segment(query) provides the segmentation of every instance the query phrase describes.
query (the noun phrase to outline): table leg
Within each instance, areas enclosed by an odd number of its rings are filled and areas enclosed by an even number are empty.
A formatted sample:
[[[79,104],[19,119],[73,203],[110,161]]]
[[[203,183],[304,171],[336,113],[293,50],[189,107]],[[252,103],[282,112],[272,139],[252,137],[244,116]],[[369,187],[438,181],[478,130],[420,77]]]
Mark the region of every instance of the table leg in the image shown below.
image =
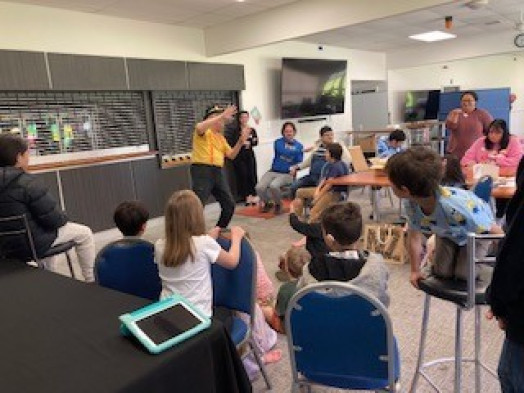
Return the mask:
[[[371,187],[371,193],[372,209],[373,213],[374,221],[378,222],[380,221],[380,217],[379,204],[378,205],[379,199],[379,194],[380,188],[376,187]]]

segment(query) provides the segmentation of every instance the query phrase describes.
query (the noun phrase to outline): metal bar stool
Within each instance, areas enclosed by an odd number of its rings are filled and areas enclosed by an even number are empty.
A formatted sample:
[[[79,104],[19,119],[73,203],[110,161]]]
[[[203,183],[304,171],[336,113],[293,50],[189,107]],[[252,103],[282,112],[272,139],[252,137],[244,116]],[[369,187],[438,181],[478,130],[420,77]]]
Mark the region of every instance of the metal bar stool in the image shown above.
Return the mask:
[[[36,252],[34,241],[26,215],[22,213],[22,215],[6,217],[0,218],[0,224],[5,225],[8,229],[0,231],[0,237],[7,236],[19,236],[21,235],[26,236],[28,241],[32,259],[38,266],[43,267],[42,259],[65,253],[70,273],[72,278],[76,278],[72,263],[71,257],[68,252],[77,245],[74,241],[70,241],[52,246],[43,254],[39,257]],[[6,254],[5,253],[2,249],[2,254]]]
[[[481,362],[480,357],[481,342],[480,337],[481,306],[486,304],[485,292],[491,281],[492,267],[487,265],[476,279],[476,263],[492,264],[496,261],[494,257],[476,258],[476,247],[478,242],[490,242],[501,239],[504,235],[494,235],[488,234],[482,235],[470,233],[468,237],[467,249],[468,261],[468,276],[466,282],[452,279],[442,279],[432,276],[419,281],[419,288],[425,293],[425,297],[419,351],[415,374],[411,385],[410,392],[416,392],[417,385],[420,375],[438,392],[442,390],[431,380],[424,370],[429,367],[446,362],[454,362],[455,368],[454,393],[461,393],[462,362],[473,362],[475,366],[475,392],[480,393],[480,371],[482,367],[496,378],[496,373]],[[455,303],[456,307],[455,342],[455,356],[437,359],[423,363],[425,344],[429,317],[430,301],[432,296]],[[475,351],[474,358],[462,358],[462,311],[467,311],[473,308],[475,312]]]

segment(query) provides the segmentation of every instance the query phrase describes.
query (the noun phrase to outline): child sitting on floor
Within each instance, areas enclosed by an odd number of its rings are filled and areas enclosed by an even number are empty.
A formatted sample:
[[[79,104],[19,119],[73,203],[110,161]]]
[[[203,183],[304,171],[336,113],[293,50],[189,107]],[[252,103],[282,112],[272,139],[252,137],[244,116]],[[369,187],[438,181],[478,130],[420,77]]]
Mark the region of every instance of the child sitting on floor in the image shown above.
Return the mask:
[[[275,308],[275,313],[272,317],[271,324],[274,329],[281,333],[284,333],[284,325],[283,323],[287,306],[291,298],[297,290],[297,284],[300,277],[302,276],[303,268],[311,259],[309,252],[302,247],[296,247],[292,246],[282,257],[281,270],[285,272],[289,277],[290,281],[283,284],[280,288],[277,295],[277,300]]]
[[[360,207],[352,202],[341,202],[326,208],[321,215],[321,223],[322,231],[326,244],[331,251],[327,254],[314,257],[308,265],[304,267],[303,274],[296,287],[301,288],[312,283],[329,280],[348,282],[364,289],[375,296],[387,307],[389,303],[389,296],[387,292],[389,273],[382,255],[358,250],[358,242],[362,232],[362,219]]]

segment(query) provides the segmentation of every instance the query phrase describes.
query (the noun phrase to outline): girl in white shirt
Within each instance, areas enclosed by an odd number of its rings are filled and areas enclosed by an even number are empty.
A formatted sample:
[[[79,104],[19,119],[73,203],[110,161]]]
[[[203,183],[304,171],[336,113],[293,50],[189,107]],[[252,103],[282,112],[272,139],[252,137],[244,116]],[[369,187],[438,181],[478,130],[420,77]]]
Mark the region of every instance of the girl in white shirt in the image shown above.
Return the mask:
[[[174,193],[168,201],[165,212],[165,239],[158,240],[155,244],[155,259],[158,263],[159,273],[162,283],[161,299],[176,293],[182,295],[208,316],[212,317],[212,302],[213,296],[211,276],[211,264],[215,262],[228,269],[233,269],[238,265],[240,253],[240,242],[245,233],[243,229],[234,225],[231,229],[231,247],[229,251],[223,250],[215,239],[219,236],[220,228],[216,227],[206,234],[203,207],[199,199],[193,191],[183,190]]]

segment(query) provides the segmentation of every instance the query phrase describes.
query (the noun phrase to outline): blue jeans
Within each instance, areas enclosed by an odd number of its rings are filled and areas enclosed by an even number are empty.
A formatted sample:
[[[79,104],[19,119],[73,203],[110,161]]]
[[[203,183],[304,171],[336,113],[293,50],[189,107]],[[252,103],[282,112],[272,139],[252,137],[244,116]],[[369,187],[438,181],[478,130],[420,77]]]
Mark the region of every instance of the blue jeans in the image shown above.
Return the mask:
[[[518,344],[505,338],[498,366],[498,373],[502,391],[504,393],[524,393],[524,346]]]

